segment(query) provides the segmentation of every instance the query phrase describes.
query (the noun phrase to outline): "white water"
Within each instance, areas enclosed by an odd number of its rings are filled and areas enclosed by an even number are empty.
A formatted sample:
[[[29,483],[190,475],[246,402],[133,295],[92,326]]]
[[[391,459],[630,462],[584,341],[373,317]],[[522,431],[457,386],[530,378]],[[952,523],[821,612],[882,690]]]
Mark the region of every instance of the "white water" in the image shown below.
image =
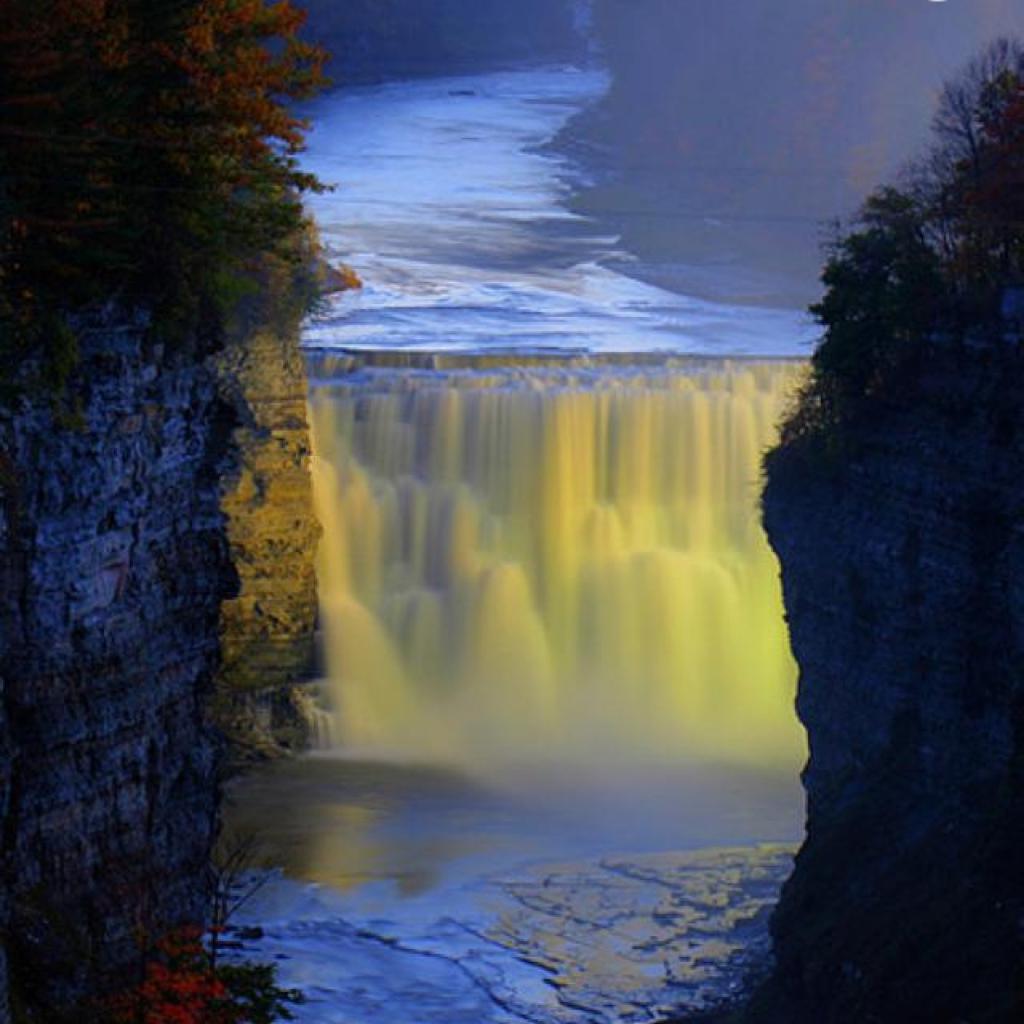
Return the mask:
[[[328,665],[345,749],[485,766],[558,759],[580,763],[709,761],[797,771],[805,746],[792,710],[796,673],[785,632],[777,564],[758,521],[757,502],[761,455],[776,439],[776,424],[803,372],[799,364],[784,361],[661,359],[641,367],[589,358],[481,366],[466,356],[462,370],[351,368],[352,360],[326,357],[311,367],[311,406],[318,520],[324,528],[317,568]]]
[[[542,149],[574,114],[601,97],[609,82],[602,72],[553,68],[384,85],[330,97],[312,109],[316,124],[305,164],[337,189],[310,202],[330,255],[353,266],[367,283],[362,293],[339,295],[306,334],[307,345],[327,348],[451,350],[667,351],[714,355],[798,355],[806,352],[815,332],[803,312],[714,303],[679,295],[636,281],[603,265],[625,257],[614,238],[600,236],[592,225],[562,208],[577,170],[562,157]]]
[[[659,777],[589,770],[582,779],[546,763],[502,786],[417,768],[313,758],[243,781],[232,816],[241,829],[260,828],[270,859],[285,871],[240,918],[267,929],[251,953],[279,962],[281,982],[303,988],[310,1000],[295,1012],[301,1024],[614,1024],[662,1019],[673,1007],[704,1007],[732,991],[747,951],[765,943],[765,915],[786,870],[786,850],[757,850],[755,843],[794,841],[799,835],[800,797],[793,771],[724,772],[674,764]],[[616,242],[562,209],[574,169],[542,148],[574,113],[601,95],[608,82],[597,72],[534,70],[389,85],[327,97],[312,110],[317,126],[306,165],[339,188],[311,203],[332,258],[351,264],[367,283],[364,291],[337,296],[306,334],[310,348],[449,352],[595,352],[778,356],[804,354],[813,334],[802,313],[704,302],[642,284],[604,265],[624,260]],[[718,845],[741,848],[729,853],[704,852]]]

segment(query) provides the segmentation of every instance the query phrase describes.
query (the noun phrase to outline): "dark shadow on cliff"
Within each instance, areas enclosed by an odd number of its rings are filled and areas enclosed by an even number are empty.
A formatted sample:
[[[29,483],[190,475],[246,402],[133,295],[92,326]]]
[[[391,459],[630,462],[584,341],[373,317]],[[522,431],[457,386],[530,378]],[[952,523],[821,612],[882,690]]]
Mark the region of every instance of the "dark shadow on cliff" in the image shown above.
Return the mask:
[[[1024,883],[1019,868],[1024,836],[1024,639],[1021,627],[1024,569],[1024,418],[1018,400],[1024,386],[1024,354],[1017,331],[926,346],[885,389],[847,415],[839,449],[809,438],[772,454],[764,502],[766,527],[781,560],[793,646],[802,670],[798,710],[808,728],[812,754],[804,779],[809,799],[808,837],[773,920],[777,967],[742,1019],[760,1022],[1011,1022],[1022,1014]]]

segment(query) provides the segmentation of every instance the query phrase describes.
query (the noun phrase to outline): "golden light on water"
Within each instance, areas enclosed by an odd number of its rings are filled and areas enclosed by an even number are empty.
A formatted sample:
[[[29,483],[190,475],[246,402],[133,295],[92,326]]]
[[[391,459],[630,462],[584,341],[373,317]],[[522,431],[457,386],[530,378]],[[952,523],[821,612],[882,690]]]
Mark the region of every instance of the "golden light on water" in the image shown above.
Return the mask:
[[[668,361],[655,367],[583,362],[467,367],[442,370],[363,368],[348,374],[324,361],[312,401],[316,501],[325,532],[320,554],[320,589],[330,671],[342,742],[355,751],[483,763],[542,758],[668,760],[712,759],[792,769],[803,757],[803,740],[792,708],[796,670],[788,649],[776,563],[758,521],[760,461],[802,368],[791,362]]]

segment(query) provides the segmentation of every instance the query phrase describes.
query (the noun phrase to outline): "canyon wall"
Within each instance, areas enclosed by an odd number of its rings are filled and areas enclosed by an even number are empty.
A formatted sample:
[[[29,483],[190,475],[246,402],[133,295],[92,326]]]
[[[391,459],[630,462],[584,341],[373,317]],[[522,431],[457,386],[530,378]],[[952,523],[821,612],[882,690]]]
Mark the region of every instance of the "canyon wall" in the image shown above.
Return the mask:
[[[75,1007],[81,1016],[85,992],[114,978],[136,959],[146,935],[205,914],[207,860],[217,814],[215,735],[205,720],[203,701],[217,666],[220,604],[237,586],[225,538],[215,474],[230,445],[230,413],[219,397],[214,371],[193,356],[180,356],[148,342],[145,323],[93,324],[80,333],[81,362],[68,388],[68,410],[59,416],[47,397],[37,397],[0,423],[4,465],[3,711],[8,725],[7,797],[2,832],[2,882],[11,902],[3,931],[10,972],[10,1001],[17,1020]]]
[[[811,755],[804,776],[808,799],[807,838],[773,921],[777,970],[749,1013],[754,1022],[999,1022],[1020,1020],[1024,1005],[1024,878],[1019,870],[1024,828],[1024,505],[1024,358],[1017,335],[1004,338],[933,345],[886,397],[876,399],[827,443],[796,442],[770,455],[763,514],[771,543],[780,557],[793,649],[800,667],[798,711],[808,731]]]
[[[214,708],[253,744],[280,747],[267,728],[275,701],[289,709],[289,689],[267,691],[307,672],[316,604],[312,563],[316,534],[309,502],[304,377],[294,330],[257,332],[209,357],[193,350],[178,354],[153,342],[145,321],[94,323],[80,333],[81,358],[60,415],[46,396],[33,396],[16,415],[0,414],[0,696],[0,1020],[86,1020],[91,992],[131,979],[147,940],[176,924],[203,920],[208,906],[208,862],[217,821],[223,740],[212,722],[210,701],[215,689],[223,697]],[[295,711],[284,725],[294,745],[302,745],[302,716]]]
[[[234,411],[236,425],[233,436],[236,451],[222,475],[222,499],[232,560],[240,579],[239,593],[221,607],[222,666],[217,681],[216,718],[228,737],[236,762],[278,756],[308,746],[312,699],[299,684],[312,677],[316,662],[315,639],[317,600],[314,558],[320,531],[313,513],[305,362],[298,345],[299,325],[297,316],[278,325],[269,323],[230,342],[217,358],[222,391]]]

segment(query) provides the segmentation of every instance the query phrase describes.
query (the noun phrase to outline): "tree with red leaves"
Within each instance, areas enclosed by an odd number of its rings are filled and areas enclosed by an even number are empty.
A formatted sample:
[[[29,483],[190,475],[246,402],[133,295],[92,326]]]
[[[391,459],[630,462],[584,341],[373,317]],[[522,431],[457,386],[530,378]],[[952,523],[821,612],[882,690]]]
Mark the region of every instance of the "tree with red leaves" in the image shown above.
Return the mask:
[[[1008,68],[985,86],[978,104],[979,139],[978,168],[975,187],[965,196],[968,215],[978,221],[989,250],[980,255],[991,261],[998,279],[1005,280],[1024,271],[1024,67],[1012,69]]]
[[[244,963],[217,964],[204,944],[201,930],[185,929],[170,935],[158,945],[155,956],[146,966],[144,979],[137,987],[112,999],[98,1011],[99,1024],[273,1024],[277,1021],[294,1019],[287,1006],[303,1001],[300,993],[279,988],[275,981],[274,969],[267,965]]]
[[[902,378],[936,339],[977,335],[1000,340],[1007,329],[1007,296],[1024,284],[1024,42],[1001,38],[990,45],[943,89],[933,125],[933,145],[924,158],[907,170],[901,188],[883,187],[870,196],[850,230],[837,234],[822,276],[826,295],[810,309],[826,332],[812,359],[812,374],[782,431],[784,443],[813,438],[835,447],[843,423],[874,398],[897,392]]]
[[[964,299],[984,293],[991,296],[1024,272],[1024,105],[1024,46],[1015,39],[999,39],[989,46],[943,89],[934,125],[935,142],[927,160],[917,167],[911,183],[922,201],[921,220],[936,242],[947,271],[951,290]]]

